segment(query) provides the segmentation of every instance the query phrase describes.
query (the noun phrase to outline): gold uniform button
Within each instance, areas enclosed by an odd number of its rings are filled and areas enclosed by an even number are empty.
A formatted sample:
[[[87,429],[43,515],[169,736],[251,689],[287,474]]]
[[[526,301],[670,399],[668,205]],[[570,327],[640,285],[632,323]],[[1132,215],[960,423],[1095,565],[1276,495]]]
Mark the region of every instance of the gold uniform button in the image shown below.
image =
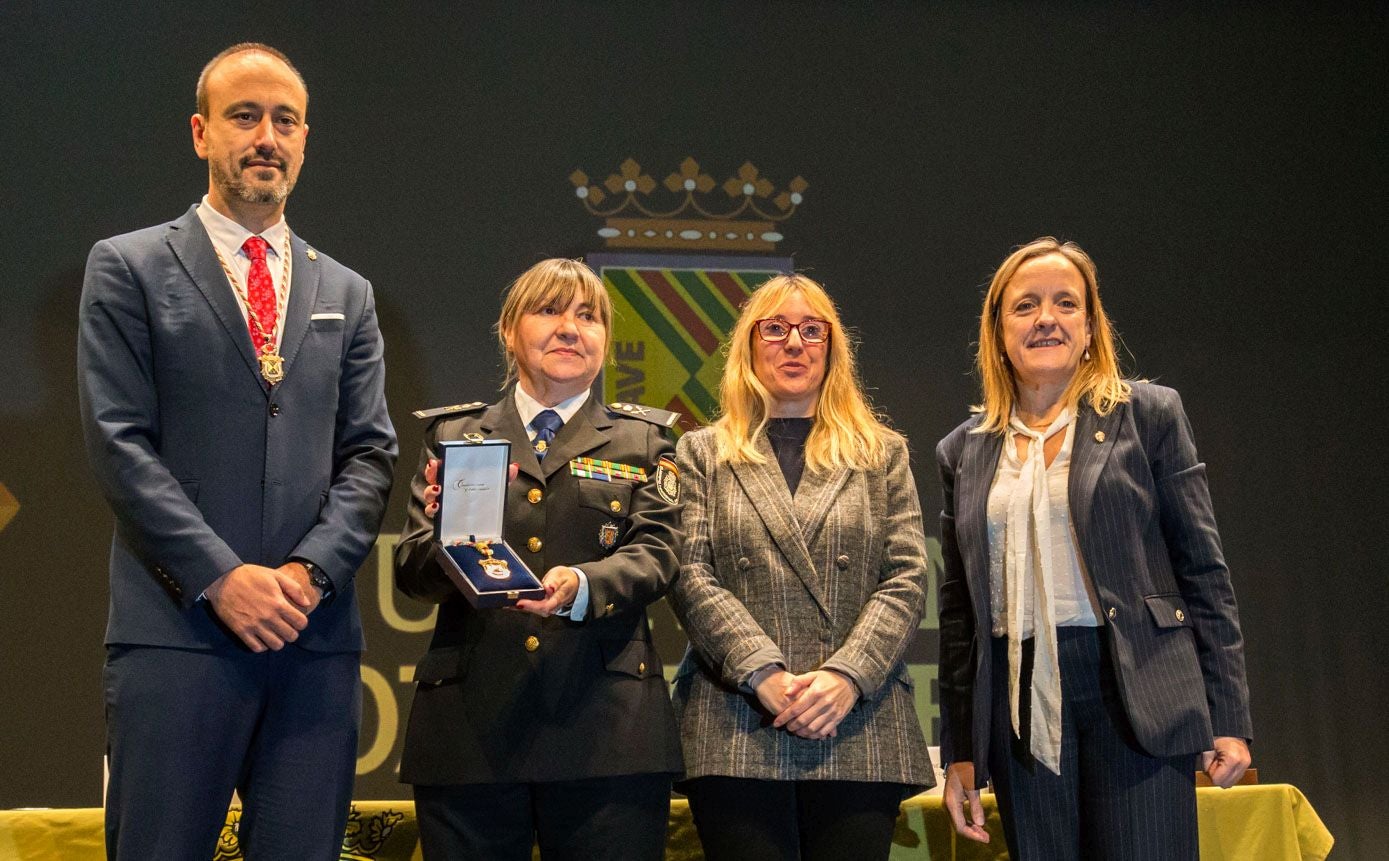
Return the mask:
[[[1179,609],[1175,611],[1175,617],[1178,622],[1183,622],[1185,619],[1185,615],[1183,611]]]
[[[1094,438],[1097,443],[1103,443],[1106,437],[1105,433],[1102,431],[1095,431]]]
[[[532,504],[538,504],[543,498],[543,491],[538,488],[533,488],[527,492],[527,500]]]
[[[640,662],[638,666],[638,670],[639,674],[644,674],[646,671],[646,665],[644,662]]]
[[[1108,609],[1108,618],[1112,620],[1116,618],[1117,612],[1116,608],[1112,607]]]
[[[532,635],[527,637],[524,643],[525,649],[529,652],[533,652],[537,651],[540,645],[538,638]]]
[[[618,500],[615,499],[610,501],[609,506],[611,511],[615,513],[622,511],[622,503]]]
[[[533,536],[527,540],[527,547],[531,553],[539,553],[543,546],[543,542],[540,538]]]

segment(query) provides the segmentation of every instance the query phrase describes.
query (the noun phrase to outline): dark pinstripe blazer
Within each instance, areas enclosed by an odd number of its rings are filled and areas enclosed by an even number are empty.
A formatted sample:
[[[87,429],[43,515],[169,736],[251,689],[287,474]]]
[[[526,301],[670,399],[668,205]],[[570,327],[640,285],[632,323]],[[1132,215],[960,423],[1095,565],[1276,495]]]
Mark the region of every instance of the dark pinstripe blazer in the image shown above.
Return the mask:
[[[1172,756],[1211,749],[1213,736],[1252,737],[1242,644],[1235,599],[1224,560],[1208,490],[1205,464],[1198,459],[1190,425],[1175,389],[1136,382],[1130,402],[1101,418],[1085,403],[1079,409],[1069,477],[1070,510],[1080,553],[1101,605],[1123,702],[1139,743],[1152,756]],[[992,648],[986,508],[1004,437],[970,432],[981,420],[977,415],[956,428],[936,447],[945,500],[941,518],[945,571],[940,586],[942,760],[974,760],[977,786],[987,779]]]
[[[871,472],[841,469],[819,474],[806,470],[793,499],[765,434],[758,443],[767,463],[731,465],[717,461],[713,429],[685,433],[677,448],[685,506],[682,521],[686,536],[681,568],[669,598],[692,643],[675,677],[674,696],[688,778],[716,775],[775,780],[797,779],[883,781],[930,787],[934,780],[904,658],[924,610],[926,559],[921,515],[904,439],[895,436],[889,444],[887,467]],[[753,695],[739,689],[754,671],[775,661],[796,674],[819,668],[837,670],[853,679],[864,696],[840,723],[837,736],[813,742],[773,727]]]

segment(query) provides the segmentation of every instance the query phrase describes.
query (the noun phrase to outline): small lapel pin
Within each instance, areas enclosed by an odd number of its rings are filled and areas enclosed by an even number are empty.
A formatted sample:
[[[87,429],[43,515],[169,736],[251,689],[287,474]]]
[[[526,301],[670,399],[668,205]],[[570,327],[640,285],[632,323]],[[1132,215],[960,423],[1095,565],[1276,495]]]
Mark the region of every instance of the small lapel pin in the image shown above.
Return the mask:
[[[1094,438],[1097,443],[1103,443],[1106,437],[1105,433],[1102,431],[1095,431]]]
[[[306,247],[306,255],[308,259],[312,261],[316,261],[318,256],[316,251],[311,247]]]

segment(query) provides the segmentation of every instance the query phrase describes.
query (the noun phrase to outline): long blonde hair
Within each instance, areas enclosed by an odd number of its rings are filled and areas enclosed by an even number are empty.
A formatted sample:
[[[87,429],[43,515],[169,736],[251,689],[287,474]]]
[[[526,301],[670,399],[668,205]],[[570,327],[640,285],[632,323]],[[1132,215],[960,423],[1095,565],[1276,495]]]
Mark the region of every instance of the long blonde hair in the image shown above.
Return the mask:
[[[581,260],[549,258],[535,264],[519,276],[505,291],[501,313],[494,329],[507,372],[500,388],[505,388],[518,379],[517,359],[506,343],[523,315],[551,306],[563,309],[571,305],[576,296],[591,307],[605,330],[605,353],[610,348],[613,311],[610,297],[598,276]]]
[[[858,379],[852,346],[832,300],[821,285],[804,275],[792,274],[773,276],[746,300],[729,339],[727,358],[719,388],[721,415],[714,424],[719,459],[728,462],[764,463],[768,460],[756,446],[769,418],[771,396],[753,369],[757,320],[772,316],[791,296],[800,295],[815,315],[832,325],[826,355],[826,370],[805,450],[805,464],[814,473],[836,468],[877,469],[886,462],[886,439],[893,434],[871,407]]]
[[[1120,374],[1116,345],[1117,338],[1100,300],[1096,267],[1091,257],[1074,242],[1061,242],[1050,236],[1039,238],[1017,248],[1003,262],[994,275],[984,300],[980,323],[976,368],[981,380],[983,403],[973,409],[983,413],[983,420],[975,430],[982,433],[1005,433],[1016,400],[1016,383],[1005,355],[1001,327],[1001,307],[1003,294],[1019,268],[1028,261],[1051,254],[1060,254],[1079,270],[1085,285],[1085,310],[1091,333],[1088,359],[1083,359],[1062,399],[1069,405],[1075,405],[1085,398],[1099,415],[1107,415],[1119,404],[1129,401],[1131,386]]]

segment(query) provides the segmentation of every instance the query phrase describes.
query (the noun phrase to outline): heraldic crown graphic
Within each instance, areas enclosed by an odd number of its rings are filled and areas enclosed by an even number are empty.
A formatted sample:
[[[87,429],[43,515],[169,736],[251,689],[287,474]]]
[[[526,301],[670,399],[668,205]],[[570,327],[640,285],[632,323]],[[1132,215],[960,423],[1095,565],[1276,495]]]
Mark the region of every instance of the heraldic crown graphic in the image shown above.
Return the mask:
[[[720,185],[690,156],[661,183],[673,198],[674,205],[659,206],[653,198],[658,183],[630,156],[600,184],[594,184],[583,170],[574,170],[569,179],[588,212],[606,220],[597,233],[610,248],[647,248],[740,251],[772,251],[784,236],[776,227],[794,215],[809,184],[800,175],[793,179],[781,190],[748,161]]]

